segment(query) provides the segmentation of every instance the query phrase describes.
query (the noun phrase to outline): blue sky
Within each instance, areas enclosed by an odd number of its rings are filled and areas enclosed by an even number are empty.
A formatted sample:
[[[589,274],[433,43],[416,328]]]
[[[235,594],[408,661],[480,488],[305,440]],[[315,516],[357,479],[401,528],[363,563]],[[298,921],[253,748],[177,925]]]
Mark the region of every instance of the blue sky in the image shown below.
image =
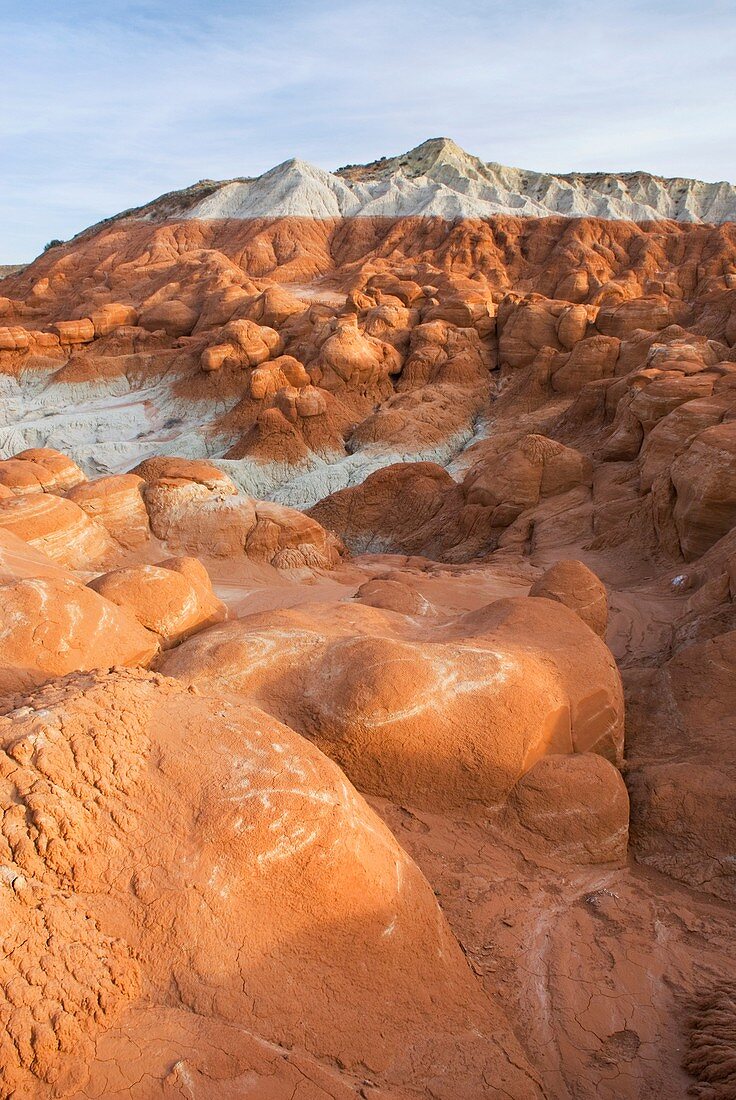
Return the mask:
[[[200,179],[257,174],[294,154],[327,168],[405,151],[430,136],[446,135],[486,160],[553,171],[645,169],[663,174],[736,181],[736,1],[559,0],[554,4],[529,0],[391,0],[273,0],[269,3],[107,0],[0,0],[0,264],[31,259],[51,237],[65,238],[105,216]]]

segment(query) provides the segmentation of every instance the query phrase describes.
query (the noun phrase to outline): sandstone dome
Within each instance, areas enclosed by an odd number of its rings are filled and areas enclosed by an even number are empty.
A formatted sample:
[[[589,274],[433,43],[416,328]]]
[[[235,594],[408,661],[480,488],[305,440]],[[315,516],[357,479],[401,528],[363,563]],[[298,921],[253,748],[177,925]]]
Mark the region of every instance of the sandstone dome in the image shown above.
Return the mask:
[[[568,756],[548,755],[539,760],[516,784],[509,799],[508,815],[527,837],[532,837],[535,845],[542,843],[549,852],[563,861],[581,864],[622,862],[626,859],[629,818],[629,799],[625,784],[619,771],[601,756],[593,753],[581,753]]]
[[[197,631],[222,620],[226,615],[226,608],[214,595],[208,573],[197,559],[183,557],[164,561],[156,565],[140,565],[117,569],[94,579],[88,585],[107,600],[131,613],[140,625],[157,636],[164,649],[174,645]]]
[[[62,565],[74,568],[91,568],[109,561],[118,547],[105,528],[90,518],[84,510],[71,500],[45,493],[31,493],[0,501],[0,528],[23,539]]]
[[[601,641],[576,615],[554,602],[523,599],[501,601],[441,626],[430,635],[414,626],[415,637],[404,618],[363,605],[334,610],[329,620],[324,609],[306,607],[214,628],[176,649],[160,666],[167,674],[210,690],[219,687],[245,694],[306,735],[338,763],[361,790],[417,805],[441,808],[493,805],[503,798],[523,773],[547,753],[598,751],[616,762],[621,756],[623,704],[620,680],[611,655]],[[551,661],[544,638],[555,638]]]
[[[596,575],[581,562],[576,560],[562,560],[551,567],[531,586],[529,595],[558,601],[577,613],[590,628],[601,637],[605,637],[608,620],[608,600],[605,587]]]
[[[72,501],[108,532],[120,546],[135,547],[149,538],[150,532],[148,517],[142,495],[143,480],[134,474],[109,476],[86,482],[70,490],[67,494],[67,499]]]
[[[159,647],[156,636],[141,626],[134,616],[105,599],[71,577],[33,576],[0,585],[4,622],[0,644],[0,695],[28,689],[49,679],[72,671],[119,665],[145,665],[157,654]]]
[[[85,480],[85,475],[76,463],[68,456],[49,448],[31,448],[19,452],[11,458],[0,460],[0,484],[10,489],[17,495],[39,492],[49,492],[62,494]]]
[[[4,970],[0,991],[8,1026],[2,1050],[6,1085],[34,1096],[56,1082],[81,1086],[98,1072],[95,1052],[103,1029],[122,1012],[149,1005],[165,1005],[172,982],[179,987],[179,1009],[253,1031],[264,1040],[382,1077],[400,1088],[415,1071],[413,1054],[421,1051],[421,1077],[437,1096],[476,1097],[487,1079],[511,1097],[543,1095],[499,1011],[482,995],[424,877],[335,766],[301,737],[239,699],[194,694],[175,682],[142,672],[114,672],[72,676],[16,701],[0,723],[0,758],[22,792],[19,803],[6,802],[0,841],[12,893],[4,940],[18,950],[19,969]],[[37,989],[35,1031],[47,1040],[27,1045],[18,997]],[[165,1052],[152,1048],[146,1058],[152,1077],[170,1069]],[[85,1003],[101,986],[107,991],[94,1019],[87,1019]],[[57,791],[55,814],[39,815],[32,810]],[[64,995],[65,968],[73,966],[75,996]],[[432,1069],[439,1058],[452,1070],[441,1083]],[[196,1066],[203,1053],[195,1042],[185,1058]],[[196,834],[191,827],[191,805],[198,806]]]

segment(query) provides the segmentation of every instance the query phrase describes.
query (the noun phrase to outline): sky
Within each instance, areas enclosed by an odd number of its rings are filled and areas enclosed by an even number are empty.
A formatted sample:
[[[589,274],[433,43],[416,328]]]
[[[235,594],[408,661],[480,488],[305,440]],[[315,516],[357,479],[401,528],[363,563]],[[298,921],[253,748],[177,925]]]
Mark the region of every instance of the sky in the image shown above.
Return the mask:
[[[430,137],[446,136],[485,160],[546,171],[647,170],[659,174],[736,181],[736,0],[555,0],[357,0],[198,0],[33,0],[0,0],[0,264],[29,261],[53,238],[65,239],[100,219],[201,179],[255,175],[294,155],[328,169],[404,152]]]

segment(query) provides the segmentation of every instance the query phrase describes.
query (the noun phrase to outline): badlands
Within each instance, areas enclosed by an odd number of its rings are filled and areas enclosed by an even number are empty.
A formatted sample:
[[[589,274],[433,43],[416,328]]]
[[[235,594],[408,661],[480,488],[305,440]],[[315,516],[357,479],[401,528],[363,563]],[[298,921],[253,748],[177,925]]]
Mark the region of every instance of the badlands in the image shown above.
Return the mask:
[[[509,1100],[734,1100],[736,1077],[736,188],[636,174],[554,176],[486,164],[441,138],[400,156],[329,173],[294,159],[255,179],[200,183],[92,227],[0,281],[0,1099],[255,1100]]]

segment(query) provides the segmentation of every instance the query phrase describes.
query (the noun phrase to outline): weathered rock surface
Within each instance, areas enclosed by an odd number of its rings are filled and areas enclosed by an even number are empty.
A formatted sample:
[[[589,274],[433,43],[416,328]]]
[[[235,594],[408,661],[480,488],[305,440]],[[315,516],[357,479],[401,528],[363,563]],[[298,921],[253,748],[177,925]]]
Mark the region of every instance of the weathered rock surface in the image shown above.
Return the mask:
[[[292,509],[207,487],[199,482],[163,478],[148,483],[143,493],[153,533],[173,551],[229,558],[244,555],[252,560],[266,562],[282,569],[331,568],[339,561],[340,542],[315,521]]]
[[[608,621],[608,599],[605,587],[596,575],[580,561],[563,560],[558,562],[543,574],[530,588],[529,595],[554,600],[563,604],[576,612],[595,633],[605,638]]]
[[[129,611],[141,625],[158,636],[163,647],[168,648],[204,627],[215,624],[226,617],[226,607],[214,595],[207,571],[197,559],[183,557],[168,560],[155,565],[142,565],[118,569],[94,579],[89,586],[110,602]]]
[[[75,503],[110,534],[121,546],[134,547],[146,541],[150,536],[150,527],[142,492],[144,480],[134,475],[129,474],[105,477],[79,485],[67,492],[67,499]]]
[[[567,756],[553,755],[545,756],[520,778],[511,793],[508,805],[509,818],[533,845],[545,848],[561,860],[575,864],[621,863],[626,859],[629,821],[629,797],[620,772],[601,756],[590,752]]]
[[[631,682],[631,790],[634,813],[632,839],[638,858],[674,877],[725,900],[736,898],[736,872],[729,854],[736,826],[736,770],[733,757],[727,749],[733,726],[736,655],[736,631],[730,630],[684,647],[660,669],[640,672]]]
[[[363,604],[344,609],[306,608],[217,627],[181,646],[160,665],[166,673],[210,690],[232,690],[256,699],[258,704],[310,738],[341,765],[359,789],[412,805],[443,809],[494,806],[539,758],[549,753],[598,752],[618,762],[622,749],[623,704],[618,673],[605,645],[574,614],[549,600],[503,600],[432,630],[413,628],[400,616],[384,614]]]
[[[543,1095],[503,1017],[480,991],[423,875],[334,765],[301,737],[241,700],[193,694],[174,682],[138,671],[73,676],[14,700],[0,724],[3,818],[0,836],[7,903],[0,1002],[7,1022],[0,1054],[4,1065],[3,1095],[45,1096],[84,1087],[101,1032],[146,989],[144,1005],[166,1004],[173,983],[181,1010],[235,1026],[264,1040],[400,1087],[431,1089],[437,1096],[476,1097],[487,1085],[517,1098]],[[150,1053],[147,1070],[153,1081],[172,1072],[164,1051]],[[125,1058],[115,1070],[119,1087],[136,1087]],[[204,1053],[195,1044],[188,1054],[195,1066]],[[29,1000],[34,1006],[33,1025],[26,1016]]]
[[[667,180],[644,173],[551,175],[483,163],[446,138],[433,138],[405,154],[366,165],[351,166],[331,174],[299,160],[288,160],[256,179],[218,184],[210,195],[192,206],[186,215],[193,218],[246,218],[293,216],[311,218],[371,216],[386,217],[408,216],[473,218],[501,214],[536,216],[555,214],[589,215],[645,221],[660,218],[674,218],[686,221],[725,221],[736,217],[736,193],[732,185],[677,179]]]
[[[662,1100],[693,1094],[724,1100],[733,1092],[734,853],[734,638],[736,634],[736,240],[733,187],[631,175],[554,177],[483,164],[442,139],[397,157],[331,174],[291,161],[256,179],[202,183],[100,224],[3,279],[0,318],[0,1098],[222,1099],[538,1097]]]
[[[0,461],[0,485],[9,488],[14,494],[23,495],[27,493],[46,492],[62,494],[85,481],[85,476],[80,468],[67,456],[48,448],[34,448],[19,452],[11,458]]]
[[[71,500],[44,493],[33,493],[0,500],[0,529],[16,535],[60,564],[73,568],[94,569],[114,557],[117,545],[104,527],[88,516],[87,512]]]
[[[0,695],[31,688],[54,676],[61,676],[71,671],[110,667],[117,665],[145,665],[157,654],[159,647],[156,637],[141,626],[132,614],[116,606],[71,577],[35,576],[9,581],[0,585],[3,625],[0,634]]]

